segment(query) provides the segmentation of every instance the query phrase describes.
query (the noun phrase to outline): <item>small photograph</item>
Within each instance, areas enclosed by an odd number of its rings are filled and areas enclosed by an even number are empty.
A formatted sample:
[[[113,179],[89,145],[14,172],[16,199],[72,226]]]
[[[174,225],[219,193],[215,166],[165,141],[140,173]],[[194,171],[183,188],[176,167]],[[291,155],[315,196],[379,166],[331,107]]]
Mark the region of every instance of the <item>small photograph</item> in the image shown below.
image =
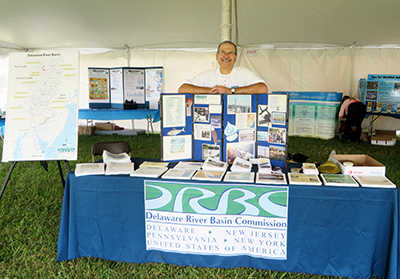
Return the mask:
[[[266,105],[259,105],[258,108],[258,126],[269,126],[271,122],[271,114],[268,110],[268,106]]]
[[[270,128],[269,131],[269,137],[268,141],[271,143],[284,144],[286,143],[286,129],[282,128]]]
[[[221,129],[221,115],[211,115],[210,118],[211,122],[211,126],[215,129]]]
[[[400,104],[397,104],[397,113],[400,114]]]
[[[391,112],[392,110],[392,104],[390,103],[388,103],[386,109],[387,112]]]
[[[262,131],[258,131],[258,141],[268,141],[269,137],[269,133],[267,132]]]
[[[197,122],[209,122],[209,111],[208,107],[194,107],[194,121]]]
[[[171,154],[185,153],[185,139],[183,138],[179,138],[175,139],[171,139]]]
[[[279,125],[284,125],[286,120],[286,113],[278,112],[273,112],[272,115],[272,124]]]
[[[226,150],[227,157],[227,163],[230,164],[238,157],[247,160],[255,157],[255,146],[254,142],[246,142],[242,143],[227,143],[227,152]]]
[[[267,146],[261,146],[259,145],[257,150],[258,158],[270,158],[270,148]]]
[[[366,95],[366,99],[369,100],[377,100],[377,91],[367,91]]]
[[[211,157],[219,159],[220,157],[220,146],[218,145],[207,144],[203,144],[202,147],[202,159],[205,160],[210,157]]]
[[[400,82],[395,82],[394,85],[394,91],[400,91]]]
[[[247,113],[251,112],[251,95],[228,95],[227,98],[228,102],[227,103],[227,113],[230,114]]]
[[[211,125],[207,124],[200,124],[196,123],[193,125],[194,131],[193,130],[194,138],[196,140],[211,141]]]
[[[375,82],[369,81],[367,83],[367,89],[378,89],[379,82]]]
[[[255,137],[256,131],[254,130],[239,130],[239,142],[246,141],[248,141],[255,142],[256,138]]]
[[[285,147],[275,146],[270,146],[269,155],[271,156],[269,157],[271,160],[286,161],[286,154]]]
[[[186,110],[186,114],[187,116],[191,116],[191,108],[193,103],[193,99],[188,97],[189,98],[186,98],[185,102]]]

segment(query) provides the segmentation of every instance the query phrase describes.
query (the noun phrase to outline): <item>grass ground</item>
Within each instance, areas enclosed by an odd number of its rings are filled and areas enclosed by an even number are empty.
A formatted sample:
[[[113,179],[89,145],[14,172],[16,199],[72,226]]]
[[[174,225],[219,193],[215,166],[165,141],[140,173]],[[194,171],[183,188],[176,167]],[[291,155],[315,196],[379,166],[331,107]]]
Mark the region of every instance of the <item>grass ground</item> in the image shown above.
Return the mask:
[[[66,262],[56,262],[57,252],[57,240],[63,194],[63,189],[56,162],[49,162],[47,173],[38,162],[18,162],[0,202],[0,278],[142,278],[295,278],[338,278],[333,277],[260,270],[248,268],[225,269],[209,268],[186,267],[156,263],[134,264],[115,262],[91,258],[82,258]],[[360,143],[343,143],[337,139],[326,140],[300,137],[289,137],[288,152],[292,154],[300,153],[309,157],[308,162],[322,163],[326,161],[331,151],[335,150],[337,154],[367,154],[387,166],[387,177],[395,183],[400,186],[400,161],[397,156],[400,152],[400,144],[390,147],[374,146],[364,142]],[[71,169],[75,168],[76,163],[91,162],[90,146],[96,142],[104,141],[125,140],[131,144],[133,157],[160,158],[160,136],[156,134],[131,137],[123,136],[79,136],[78,160],[69,162]],[[12,163],[0,163],[0,182],[3,183]],[[2,152],[2,143],[0,139],[0,152]],[[65,176],[66,169],[62,164]]]

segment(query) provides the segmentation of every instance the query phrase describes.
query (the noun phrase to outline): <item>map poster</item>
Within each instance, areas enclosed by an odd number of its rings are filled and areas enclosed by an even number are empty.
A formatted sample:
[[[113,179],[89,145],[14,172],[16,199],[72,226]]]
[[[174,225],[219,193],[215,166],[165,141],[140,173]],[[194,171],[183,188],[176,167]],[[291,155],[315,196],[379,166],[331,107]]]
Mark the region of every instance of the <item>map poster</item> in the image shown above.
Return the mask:
[[[185,254],[212,255],[227,256],[247,255],[251,257],[278,260],[287,260],[287,247],[288,199],[289,187],[254,186],[235,184],[215,184],[187,183],[156,181],[145,181],[146,249]]]
[[[8,103],[6,122],[6,132],[4,140],[2,161],[35,161],[58,160],[77,160],[78,122],[78,104],[79,68],[79,52],[51,52],[47,53],[37,52],[25,52],[23,53],[11,53],[9,57],[9,70]]]

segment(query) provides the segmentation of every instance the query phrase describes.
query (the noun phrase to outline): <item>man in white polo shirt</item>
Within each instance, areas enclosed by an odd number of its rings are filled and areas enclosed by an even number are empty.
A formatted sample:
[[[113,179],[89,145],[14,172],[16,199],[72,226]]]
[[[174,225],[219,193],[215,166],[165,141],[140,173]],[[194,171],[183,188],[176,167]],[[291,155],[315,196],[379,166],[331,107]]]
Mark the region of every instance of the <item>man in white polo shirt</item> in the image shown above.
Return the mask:
[[[219,94],[230,93],[248,93],[252,94],[257,93],[268,93],[268,88],[265,82],[248,69],[240,67],[234,67],[237,57],[237,49],[235,44],[230,41],[223,41],[218,47],[216,56],[219,66],[219,68],[207,70],[199,74],[183,83],[178,90],[178,93],[215,93]]]

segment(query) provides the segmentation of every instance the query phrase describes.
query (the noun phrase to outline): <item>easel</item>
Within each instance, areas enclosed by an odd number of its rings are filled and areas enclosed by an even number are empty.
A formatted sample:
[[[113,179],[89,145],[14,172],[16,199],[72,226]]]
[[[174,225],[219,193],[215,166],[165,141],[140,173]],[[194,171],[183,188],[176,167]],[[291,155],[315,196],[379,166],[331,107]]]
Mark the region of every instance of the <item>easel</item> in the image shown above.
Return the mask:
[[[12,173],[18,161],[13,161],[6,178],[0,191],[0,201],[4,192]],[[58,167],[61,178],[62,184],[64,188],[65,185],[65,181],[62,170],[60,160],[57,160]],[[48,170],[48,165],[46,161],[39,161],[42,166],[47,173]],[[68,171],[69,173],[71,170],[69,164],[67,160],[64,160],[65,163]]]

